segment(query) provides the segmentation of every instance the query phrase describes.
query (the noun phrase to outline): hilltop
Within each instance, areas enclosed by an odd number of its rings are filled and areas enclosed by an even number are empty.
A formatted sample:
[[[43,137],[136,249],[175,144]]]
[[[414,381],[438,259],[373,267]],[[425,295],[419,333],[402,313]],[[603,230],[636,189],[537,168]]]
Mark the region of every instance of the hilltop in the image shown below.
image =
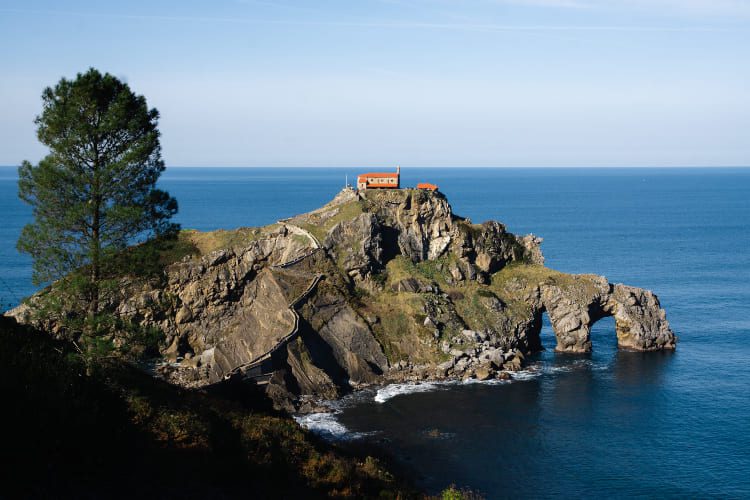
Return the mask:
[[[160,258],[163,268],[151,273],[132,272],[125,276],[105,307],[118,317],[163,334],[155,370],[164,380],[189,388],[213,387],[238,377],[258,384],[277,407],[296,412],[312,409],[316,398],[334,398],[364,385],[403,380],[506,377],[523,366],[525,356],[542,348],[539,336],[544,312],[548,314],[557,338],[556,351],[585,352],[591,349],[590,328],[601,317],[614,316],[619,347],[643,351],[675,348],[676,341],[656,296],[647,290],[611,283],[601,276],[564,274],[545,267],[538,237],[513,235],[498,221],[476,224],[455,214],[445,196],[438,192],[409,189],[355,191],[346,188],[324,207],[263,227],[211,232],[184,231]],[[41,295],[7,313],[18,320],[66,336],[64,326],[53,314],[41,318],[33,313]],[[127,333],[111,338],[114,343],[128,343]]]

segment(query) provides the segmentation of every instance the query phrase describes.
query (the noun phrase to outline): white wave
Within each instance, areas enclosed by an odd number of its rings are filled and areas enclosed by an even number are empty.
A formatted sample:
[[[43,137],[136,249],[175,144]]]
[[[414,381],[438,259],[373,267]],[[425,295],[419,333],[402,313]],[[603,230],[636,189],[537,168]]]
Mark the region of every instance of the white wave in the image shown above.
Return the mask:
[[[335,439],[343,439],[350,438],[355,435],[351,431],[338,421],[334,413],[311,413],[313,414],[302,415],[294,417],[297,423],[311,431],[324,437]]]
[[[433,391],[440,387],[442,385],[446,385],[445,383],[429,382],[425,382],[417,384],[415,383],[391,384],[378,390],[374,398],[375,401],[379,403],[383,403],[392,398],[399,395]]]
[[[531,367],[524,370],[509,372],[513,380],[521,381],[532,380],[538,378],[543,375],[544,371]]]
[[[459,383],[465,385],[471,385],[475,384],[482,385],[503,385],[512,383],[514,379],[500,379],[492,378],[484,380],[479,380],[475,378],[471,378],[473,379],[468,379],[460,381]]]
[[[299,415],[293,417],[298,424],[316,434],[328,440],[334,441],[351,440],[363,438],[377,433],[376,431],[370,432],[354,432],[349,429],[340,422],[336,416],[342,411],[338,410],[333,412],[324,412]]]

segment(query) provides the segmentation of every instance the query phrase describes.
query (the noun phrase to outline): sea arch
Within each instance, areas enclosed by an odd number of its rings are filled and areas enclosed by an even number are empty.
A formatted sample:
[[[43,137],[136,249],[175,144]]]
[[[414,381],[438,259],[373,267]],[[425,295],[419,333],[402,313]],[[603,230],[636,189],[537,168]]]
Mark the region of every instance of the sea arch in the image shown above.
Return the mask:
[[[556,338],[556,352],[580,353],[591,352],[591,327],[604,317],[614,317],[618,348],[641,351],[649,351],[675,348],[676,339],[666,319],[666,312],[661,308],[658,298],[650,291],[618,284],[611,284],[601,277],[581,276],[565,284],[547,283],[540,285],[533,311],[534,316],[528,342],[529,350],[538,350],[542,348],[540,337],[543,313],[547,313]]]

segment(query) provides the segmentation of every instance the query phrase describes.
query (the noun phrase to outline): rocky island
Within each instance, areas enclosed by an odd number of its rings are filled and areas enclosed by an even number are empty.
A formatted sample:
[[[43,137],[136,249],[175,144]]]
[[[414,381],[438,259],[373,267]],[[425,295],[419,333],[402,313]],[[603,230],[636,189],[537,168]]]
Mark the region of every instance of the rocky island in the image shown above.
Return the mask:
[[[647,290],[609,282],[602,276],[565,274],[545,267],[538,237],[509,234],[503,224],[492,221],[477,225],[455,214],[443,193],[421,189],[363,190],[345,189],[322,208],[263,227],[211,232],[181,231],[178,250],[159,275],[121,277],[117,292],[109,297],[106,308],[122,319],[164,334],[155,373],[169,382],[187,388],[206,388],[239,379],[261,386],[277,408],[304,412],[315,399],[331,399],[363,386],[394,381],[452,378],[503,378],[523,366],[526,355],[541,349],[542,313],[547,312],[557,340],[556,351],[576,353],[591,351],[590,329],[601,317],[614,316],[618,346],[624,349],[650,351],[675,348],[676,340],[656,295]],[[66,334],[64,325],[55,315],[34,315],[35,306],[49,289],[5,314],[63,338]],[[111,338],[114,344],[129,342],[125,333]]]

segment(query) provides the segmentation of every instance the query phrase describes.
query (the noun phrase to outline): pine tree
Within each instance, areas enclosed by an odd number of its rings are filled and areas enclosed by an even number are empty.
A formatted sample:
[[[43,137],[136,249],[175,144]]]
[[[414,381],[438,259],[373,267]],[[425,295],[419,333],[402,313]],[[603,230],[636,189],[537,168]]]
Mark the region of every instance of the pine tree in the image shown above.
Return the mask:
[[[46,88],[42,94],[43,110],[36,120],[38,140],[49,148],[49,154],[35,166],[25,160],[19,168],[19,197],[33,208],[34,221],[24,227],[16,247],[33,257],[33,279],[36,284],[50,282],[75,271],[86,283],[89,314],[96,314],[99,310],[100,291],[106,265],[110,258],[131,243],[151,237],[158,237],[177,231],[177,225],[169,221],[177,211],[177,201],[166,192],[156,188],[156,183],[164,169],[157,125],[159,115],[157,109],[148,109],[145,98],[132,92],[128,85],[113,76],[92,68],[72,80],[62,78],[54,88]]]

